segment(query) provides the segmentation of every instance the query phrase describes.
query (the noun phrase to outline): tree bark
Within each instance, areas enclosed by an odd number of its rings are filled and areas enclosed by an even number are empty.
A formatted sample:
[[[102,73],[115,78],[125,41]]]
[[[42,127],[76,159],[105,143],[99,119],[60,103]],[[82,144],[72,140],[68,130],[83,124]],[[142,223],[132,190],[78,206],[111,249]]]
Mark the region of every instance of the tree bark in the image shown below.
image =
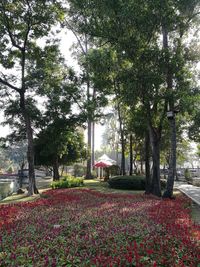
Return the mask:
[[[87,148],[88,153],[87,158],[86,179],[90,179],[92,178],[92,142],[92,117],[91,110],[89,109],[87,110],[88,114],[88,123]],[[87,80],[86,84],[87,92],[87,100],[89,104],[91,100],[90,89],[90,84],[89,75],[88,66],[86,66],[86,72]],[[86,35],[85,38],[85,44],[84,42],[85,48],[84,52],[85,56],[88,54],[88,40]]]
[[[132,176],[133,174],[133,136],[134,135],[130,134],[130,166],[129,175]]]
[[[146,181],[145,190],[145,194],[150,194],[151,192],[151,181],[150,164],[150,140],[149,133],[147,130],[145,138],[145,173]]]
[[[150,136],[150,140],[152,148],[153,169],[152,179],[151,188],[151,193],[159,197],[161,197],[161,193],[160,178],[160,133],[158,133],[157,129],[153,128],[150,124],[149,128]]]
[[[140,165],[140,171],[142,175],[143,173],[143,165],[142,154],[139,156],[141,156]]]
[[[170,158],[169,171],[168,176],[166,189],[163,195],[164,198],[171,198],[173,197],[173,193],[174,181],[176,173],[176,121],[174,116],[170,121],[169,119],[171,131],[171,149]]]
[[[92,168],[94,171],[95,157],[95,122],[92,122],[92,156],[91,154],[92,162]]]
[[[176,172],[176,127],[175,114],[174,105],[173,84],[173,78],[169,63],[169,56],[167,56],[166,69],[166,78],[167,88],[169,92],[170,97],[169,100],[169,106],[170,110],[173,114],[173,115],[169,120],[170,127],[171,131],[171,149],[170,153],[169,172],[167,182],[167,186],[165,191],[163,195],[164,198],[172,198],[173,196],[173,189]],[[168,32],[167,27],[164,22],[162,26],[163,42],[163,48],[167,50],[168,51],[169,50],[168,39]]]
[[[122,120],[120,108],[119,103],[118,105],[118,113],[119,121],[120,131],[121,151],[121,168],[120,173],[121,175],[125,175],[126,174],[125,167],[125,146],[124,133]]]
[[[19,188],[22,188],[23,182],[23,172],[25,164],[24,159],[20,165],[20,169],[19,182]]]
[[[37,194],[39,193],[37,189],[35,180],[34,161],[34,154],[33,135],[33,130],[32,130],[30,117],[26,108],[25,101],[25,92],[23,91],[21,91],[20,96],[20,106],[25,122],[26,128],[26,132],[28,144],[27,157],[28,161],[29,175],[29,179],[28,194],[30,195]]]
[[[60,177],[59,172],[59,168],[58,157],[56,156],[53,162],[53,181],[58,181]]]
[[[88,120],[88,133],[87,138],[88,136],[87,147],[88,154],[87,157],[87,162],[86,177],[87,179],[91,179],[92,177],[92,172],[91,174],[92,167],[92,163],[91,150],[92,142],[91,144],[92,136],[92,124],[90,120]]]

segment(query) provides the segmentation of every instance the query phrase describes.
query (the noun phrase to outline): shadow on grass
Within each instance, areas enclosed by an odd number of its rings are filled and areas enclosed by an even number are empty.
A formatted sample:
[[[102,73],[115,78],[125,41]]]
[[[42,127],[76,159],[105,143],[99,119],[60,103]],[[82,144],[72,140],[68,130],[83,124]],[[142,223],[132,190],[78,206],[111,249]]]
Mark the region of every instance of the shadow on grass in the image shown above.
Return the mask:
[[[23,194],[19,194],[21,195],[15,194],[14,194],[6,198],[1,201],[0,200],[0,205],[3,204],[8,204],[20,202],[32,201],[37,199],[40,198],[40,195],[37,195],[29,196],[25,193]]]
[[[145,192],[142,189],[141,191],[137,190],[130,190],[116,189],[110,188],[107,182],[96,180],[84,180],[84,188],[88,188],[91,189],[96,190],[102,193],[112,193],[135,194],[141,194]]]

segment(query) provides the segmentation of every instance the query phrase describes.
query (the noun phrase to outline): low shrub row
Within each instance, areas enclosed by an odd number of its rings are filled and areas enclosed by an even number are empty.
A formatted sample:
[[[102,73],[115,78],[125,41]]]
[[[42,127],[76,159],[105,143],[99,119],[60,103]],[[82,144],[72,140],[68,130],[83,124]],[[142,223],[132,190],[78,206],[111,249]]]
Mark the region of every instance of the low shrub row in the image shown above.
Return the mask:
[[[75,187],[79,187],[83,186],[83,178],[74,177],[69,175],[65,175],[67,176],[63,176],[59,181],[53,181],[51,185],[52,189],[69,188]]]
[[[123,189],[144,190],[145,188],[145,177],[141,176],[116,176],[108,180],[108,184],[109,184],[111,188],[119,189]]]
[[[116,176],[108,180],[108,183],[111,188],[118,189],[135,190],[145,190],[145,188],[146,180],[144,176]],[[162,190],[165,189],[166,185],[166,180],[161,179],[161,188]]]

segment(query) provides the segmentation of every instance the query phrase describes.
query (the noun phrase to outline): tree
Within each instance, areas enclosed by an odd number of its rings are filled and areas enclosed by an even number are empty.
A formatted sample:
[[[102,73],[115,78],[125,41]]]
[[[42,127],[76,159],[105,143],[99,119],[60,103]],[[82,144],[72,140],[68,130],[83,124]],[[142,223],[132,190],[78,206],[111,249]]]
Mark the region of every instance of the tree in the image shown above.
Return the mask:
[[[0,55],[1,59],[1,65],[3,69],[0,78],[1,89],[5,90],[7,94],[15,92],[18,95],[20,111],[24,119],[28,146],[28,151],[27,153],[29,169],[29,185],[28,192],[30,196],[34,193],[38,193],[35,182],[34,167],[33,131],[30,115],[27,108],[27,92],[31,89],[28,85],[27,74],[28,63],[31,58],[34,58],[34,51],[37,46],[36,41],[47,35],[50,30],[52,25],[56,23],[59,5],[56,2],[47,0],[43,1],[21,0],[16,2],[15,0],[7,1],[3,0],[0,4],[0,35],[1,41],[0,43],[1,51]]]
[[[59,119],[47,126],[47,128],[43,130],[39,133],[37,138],[35,141],[35,145],[36,157],[35,155],[36,164],[39,165],[49,166],[53,167],[53,180],[59,180],[60,175],[59,174],[59,167],[62,163],[62,165],[70,164],[77,161],[85,158],[86,152],[83,139],[83,134],[80,133],[78,129],[70,126],[70,121]]]
[[[165,1],[162,3],[159,1],[142,1],[127,1],[124,3],[121,1],[84,1],[70,0],[71,7],[76,10],[76,17],[80,29],[94,38],[97,37],[100,44],[108,44],[116,53],[121,63],[121,57],[130,63],[125,72],[128,79],[123,81],[120,85],[120,99],[129,99],[129,102],[138,99],[133,103],[138,103],[145,111],[147,119],[148,128],[152,150],[153,166],[152,185],[151,192],[157,196],[161,196],[160,178],[160,148],[163,129],[163,124],[166,119],[166,114],[168,103],[172,112],[175,112],[175,102],[182,97],[189,89],[189,82],[185,67],[186,60],[184,46],[181,41],[185,30],[189,28],[188,23],[193,19],[198,1],[192,1],[188,4],[184,1]],[[175,121],[173,115],[171,122],[173,144],[171,166],[171,170],[165,194],[166,197],[171,197],[173,186],[175,163],[175,149],[176,145],[175,130]],[[82,23],[83,17],[87,17],[87,27]],[[117,86],[119,81],[119,69],[117,72]],[[161,44],[160,36],[164,36]]]
[[[35,158],[38,165],[53,166],[53,176],[54,180],[59,180],[59,164],[70,163],[84,156],[85,151],[82,134],[76,129],[85,122],[85,114],[79,113],[79,100],[81,99],[80,80],[75,74],[75,72],[65,64],[65,60],[60,53],[59,48],[56,43],[55,43],[36,50],[35,53],[34,67],[29,70],[29,76],[32,77],[31,83],[38,95],[45,98],[43,104],[43,111],[40,120],[37,120],[39,132],[36,136],[35,145],[36,154]]]
[[[77,43],[73,46],[73,50],[79,65],[81,71],[82,79],[82,87],[85,92],[85,96],[83,99],[83,107],[84,111],[87,116],[87,150],[88,154],[87,159],[86,178],[91,178],[92,175],[91,171],[94,166],[95,155],[94,150],[95,143],[94,145],[95,136],[94,138],[95,130],[95,123],[99,121],[102,115],[101,112],[101,107],[104,107],[107,102],[104,100],[106,99],[102,92],[98,90],[93,81],[93,75],[90,64],[98,64],[94,48],[97,44],[91,36],[86,33],[82,33],[77,22],[76,16],[76,12],[73,8],[69,8],[66,19],[63,23],[74,35],[76,37]],[[84,25],[84,27],[88,27],[88,22],[85,16],[82,21]],[[84,9],[83,12],[84,15]]]

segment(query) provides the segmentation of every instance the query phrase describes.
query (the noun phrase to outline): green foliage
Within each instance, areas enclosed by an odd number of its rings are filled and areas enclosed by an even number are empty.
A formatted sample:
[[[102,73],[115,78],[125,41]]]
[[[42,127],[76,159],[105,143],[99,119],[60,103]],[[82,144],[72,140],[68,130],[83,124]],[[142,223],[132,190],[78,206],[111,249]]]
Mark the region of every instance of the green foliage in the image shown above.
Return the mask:
[[[190,170],[186,168],[184,174],[185,178],[188,183],[191,183],[192,181],[192,176],[190,171],[188,171]]]
[[[124,189],[131,190],[129,189],[136,190],[145,190],[145,177],[141,176],[117,176],[108,180],[108,182],[111,188],[120,189]]]
[[[109,184],[111,188],[119,189],[132,190],[145,190],[146,178],[143,176],[116,176],[108,180],[108,184]],[[161,185],[161,189],[164,190],[166,187],[166,180],[162,179],[160,181]]]
[[[84,158],[85,154],[85,150],[84,146],[83,135],[79,131],[72,128],[68,128],[67,121],[65,120],[57,120],[56,123],[51,124],[44,130],[39,133],[38,137],[35,141],[36,164],[41,165],[52,166],[54,162],[55,157],[58,157],[58,161],[59,165],[62,164],[70,164],[73,162],[82,158]]]
[[[75,164],[73,165],[74,171],[74,176],[77,177],[81,177],[85,175],[86,171],[86,166],[82,164]]]
[[[120,167],[117,165],[113,165],[109,167],[108,166],[110,176],[112,177],[113,176],[119,175],[120,173]]]
[[[79,187],[83,186],[84,182],[83,184],[83,178],[74,177],[69,175],[65,175],[67,176],[64,176],[58,181],[51,182],[53,183],[51,185],[52,189],[71,188],[74,187]]]

